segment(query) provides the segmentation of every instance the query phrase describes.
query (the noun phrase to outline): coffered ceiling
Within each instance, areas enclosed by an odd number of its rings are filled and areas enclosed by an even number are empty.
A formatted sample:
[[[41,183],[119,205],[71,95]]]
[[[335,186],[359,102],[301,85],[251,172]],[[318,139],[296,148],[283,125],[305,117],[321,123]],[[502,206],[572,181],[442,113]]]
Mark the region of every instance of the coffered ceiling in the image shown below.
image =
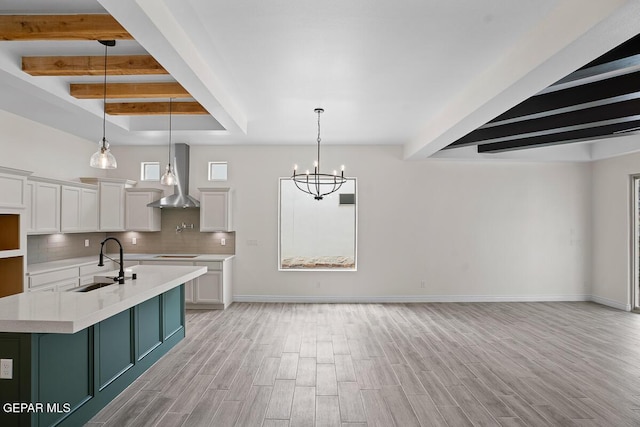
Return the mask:
[[[68,0],[52,2],[45,0],[4,0],[0,6],[0,14],[58,14],[109,13],[134,39],[120,40],[108,55],[150,55],[168,74],[108,77],[111,84],[161,83],[158,87],[119,86],[124,95],[109,101],[124,105],[110,111],[107,131],[111,144],[156,144],[166,142],[167,121],[162,99],[147,92],[169,90],[167,83],[176,84],[188,94],[174,102],[194,102],[204,114],[181,114],[173,120],[178,140],[195,144],[311,144],[315,143],[315,107],[323,107],[323,144],[391,144],[403,146],[405,159],[434,157],[587,160],[640,149],[640,137],[632,133],[605,139],[586,139],[574,144],[488,154],[479,152],[475,145],[461,144],[453,149],[442,150],[640,32],[640,0],[606,0],[595,2],[576,0],[540,0],[534,1],[482,0],[453,2],[372,0],[279,2],[270,0],[223,1],[215,0]],[[101,56],[104,49],[97,41],[0,41],[0,108],[97,142],[101,135],[102,101],[86,84],[101,83],[101,76],[33,76],[22,71],[22,56]],[[157,103],[145,109],[129,105],[133,103]],[[134,98],[126,98],[132,90],[137,90]]]

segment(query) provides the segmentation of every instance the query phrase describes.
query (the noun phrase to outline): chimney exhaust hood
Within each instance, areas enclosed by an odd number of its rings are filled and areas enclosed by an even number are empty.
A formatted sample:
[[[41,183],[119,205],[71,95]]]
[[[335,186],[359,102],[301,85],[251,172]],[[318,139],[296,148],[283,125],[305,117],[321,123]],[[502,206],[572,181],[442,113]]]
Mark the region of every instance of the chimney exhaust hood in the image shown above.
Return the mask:
[[[162,208],[200,208],[200,202],[189,195],[189,146],[184,143],[176,143],[174,146],[175,157],[173,163],[177,183],[174,187],[174,194],[148,204],[147,207]]]

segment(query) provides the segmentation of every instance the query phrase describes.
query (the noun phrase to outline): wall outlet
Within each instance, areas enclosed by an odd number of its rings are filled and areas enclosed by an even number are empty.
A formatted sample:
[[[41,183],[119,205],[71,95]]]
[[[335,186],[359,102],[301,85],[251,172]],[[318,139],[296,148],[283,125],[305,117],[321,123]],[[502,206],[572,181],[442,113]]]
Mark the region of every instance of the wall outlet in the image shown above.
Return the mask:
[[[318,280],[316,283],[316,288],[320,288],[321,284],[320,280],[319,282]]]
[[[420,287],[422,288],[426,288],[426,281],[422,280],[420,283]]]
[[[84,245],[85,247],[89,247],[90,246],[90,242],[89,239],[85,239],[84,241]]]
[[[12,379],[13,377],[13,359],[0,359],[0,379]]]
[[[137,238],[133,237],[131,241],[132,245],[136,245],[137,243]]]
[[[225,246],[226,244],[226,240],[225,238],[221,238],[221,246]]]

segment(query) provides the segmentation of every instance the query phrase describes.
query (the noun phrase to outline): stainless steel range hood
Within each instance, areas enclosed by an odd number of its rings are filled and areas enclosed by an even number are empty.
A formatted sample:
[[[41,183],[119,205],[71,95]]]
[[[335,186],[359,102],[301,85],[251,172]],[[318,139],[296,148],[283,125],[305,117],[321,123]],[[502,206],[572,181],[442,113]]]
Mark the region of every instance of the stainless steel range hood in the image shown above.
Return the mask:
[[[175,143],[175,156],[173,162],[174,170],[177,180],[177,185],[174,186],[174,194],[163,198],[146,206],[157,208],[200,208],[200,202],[189,195],[189,146],[184,143]]]

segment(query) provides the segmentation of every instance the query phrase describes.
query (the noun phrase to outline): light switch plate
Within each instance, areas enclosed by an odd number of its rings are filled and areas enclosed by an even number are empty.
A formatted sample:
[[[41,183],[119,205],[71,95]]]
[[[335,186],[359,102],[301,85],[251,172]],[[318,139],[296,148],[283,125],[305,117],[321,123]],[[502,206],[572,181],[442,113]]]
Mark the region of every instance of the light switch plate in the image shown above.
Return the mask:
[[[85,247],[89,247],[90,246],[90,242],[89,239],[85,239],[84,244]]]
[[[13,359],[0,359],[0,379],[12,379],[13,377]]]
[[[226,240],[225,238],[221,238],[221,246],[225,246],[226,244]]]

